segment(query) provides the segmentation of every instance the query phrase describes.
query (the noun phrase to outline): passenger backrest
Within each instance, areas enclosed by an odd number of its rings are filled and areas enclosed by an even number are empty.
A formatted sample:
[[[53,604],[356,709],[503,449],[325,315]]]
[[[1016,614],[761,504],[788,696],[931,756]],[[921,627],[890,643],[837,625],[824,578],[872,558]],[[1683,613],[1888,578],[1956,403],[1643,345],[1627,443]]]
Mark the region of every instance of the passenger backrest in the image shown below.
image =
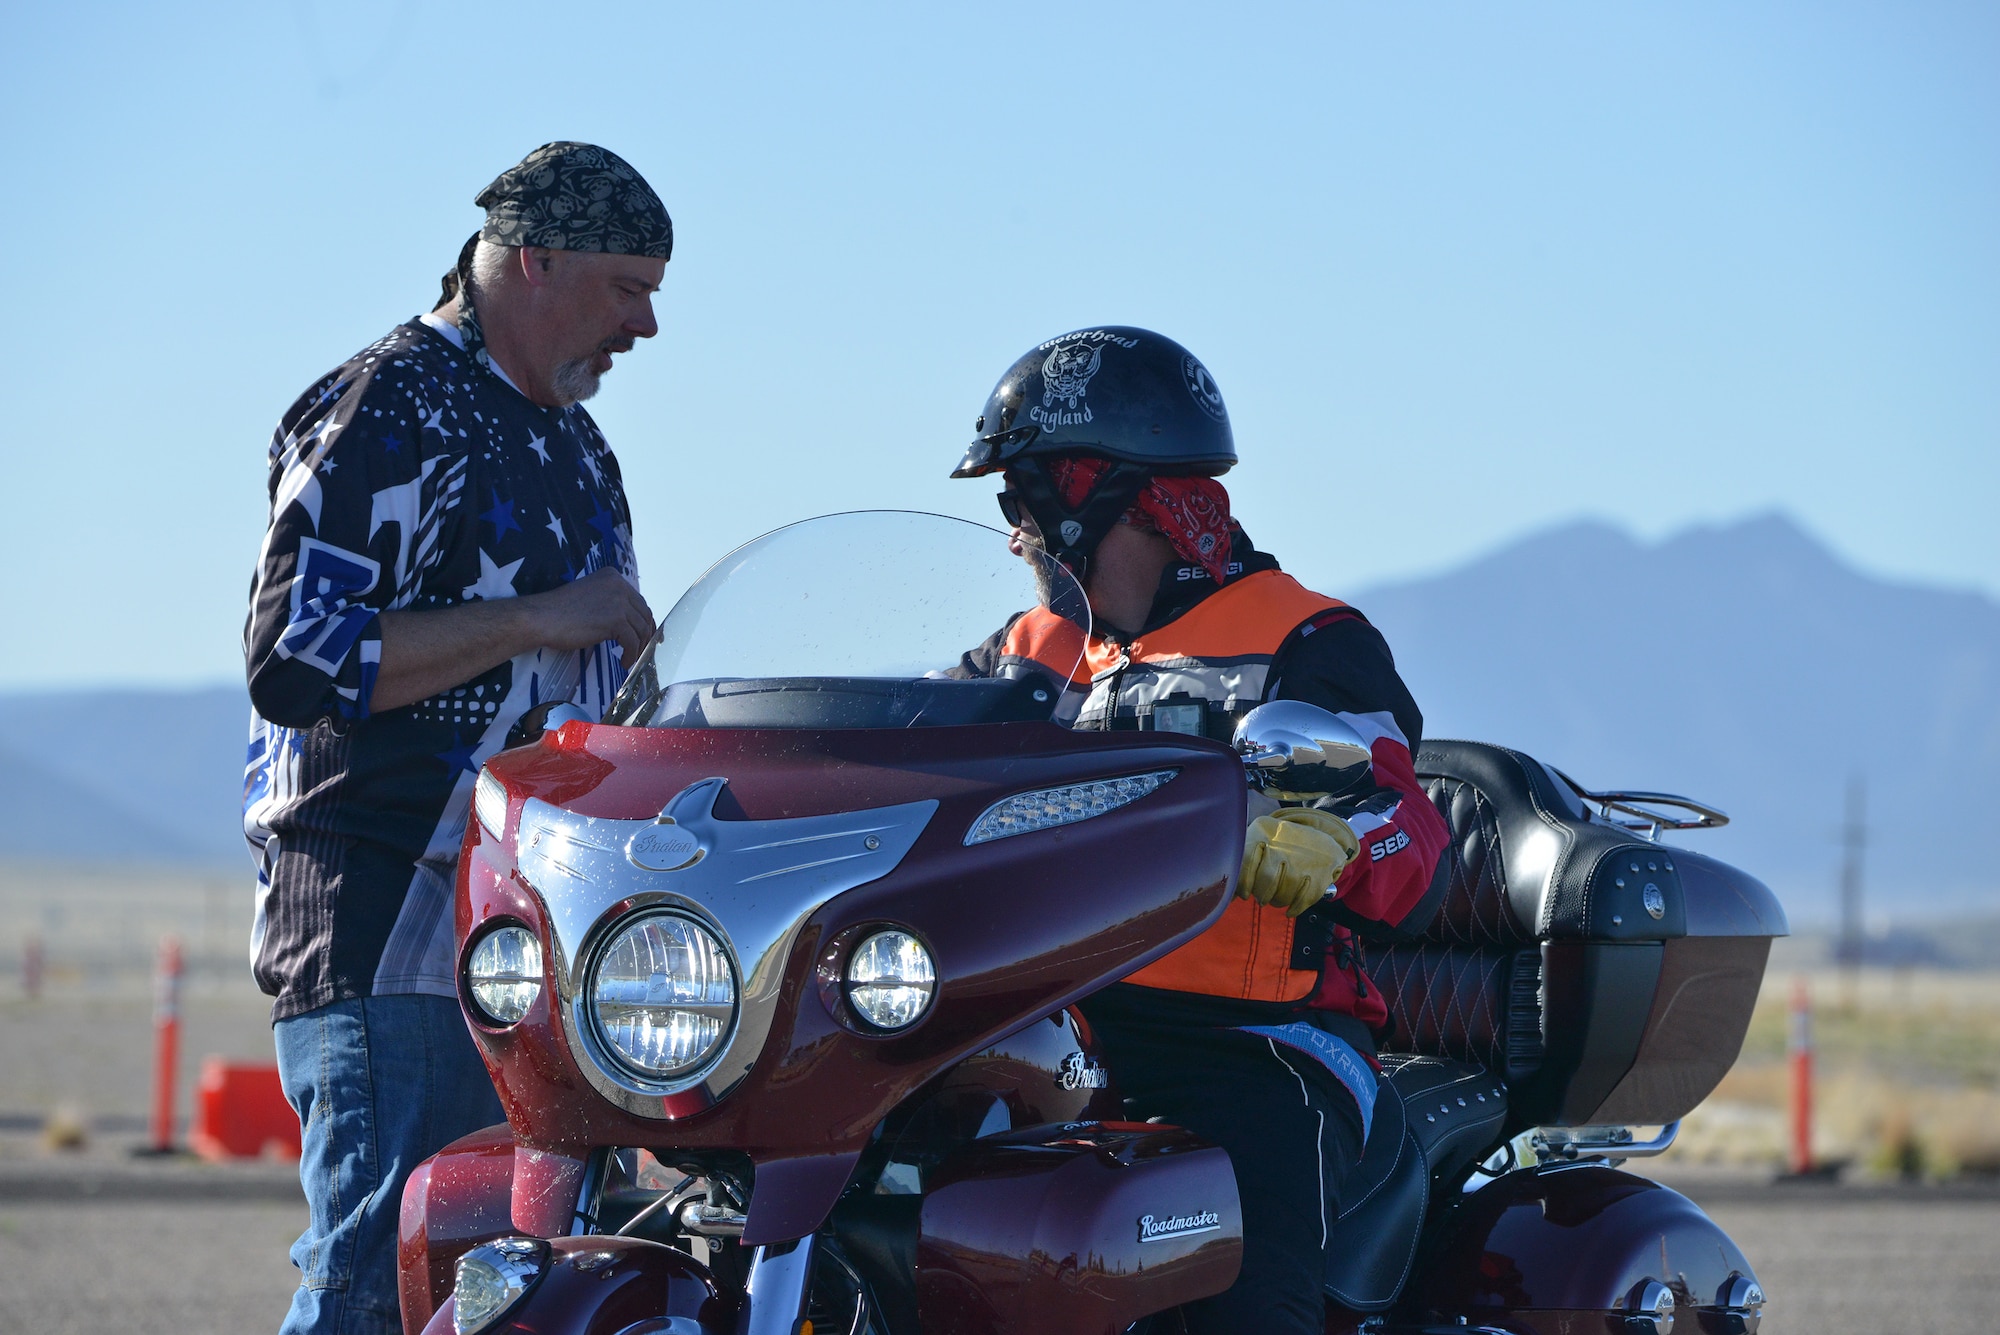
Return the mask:
[[[1641,839],[1630,830],[1592,819],[1574,793],[1539,762],[1519,752],[1481,743],[1425,742],[1416,759],[1417,775],[1450,827],[1448,887],[1436,918],[1422,938],[1407,943],[1366,946],[1366,966],[1388,1001],[1391,1030],[1383,1049],[1477,1063],[1506,1081],[1513,1126],[1582,1124],[1603,1115],[1641,1123],[1678,1117],[1706,1095],[1737,1055],[1771,936],[1785,933],[1784,915],[1762,883],[1711,859]]]

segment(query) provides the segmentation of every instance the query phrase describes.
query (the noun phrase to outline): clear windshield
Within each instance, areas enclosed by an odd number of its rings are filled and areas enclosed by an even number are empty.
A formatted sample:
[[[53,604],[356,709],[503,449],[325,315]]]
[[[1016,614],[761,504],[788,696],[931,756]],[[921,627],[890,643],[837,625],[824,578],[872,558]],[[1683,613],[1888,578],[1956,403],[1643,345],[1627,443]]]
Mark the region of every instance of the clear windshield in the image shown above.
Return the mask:
[[[1004,532],[970,522],[917,511],[861,511],[823,516],[773,531],[727,554],[694,583],[672,608],[605,715],[607,723],[657,727],[899,727],[1049,719],[1082,653],[1084,635],[1062,636],[1064,662],[1036,669],[999,663],[995,638],[1023,613],[1045,607],[1088,630],[1087,604],[1072,575],[1037,549],[1016,557]]]

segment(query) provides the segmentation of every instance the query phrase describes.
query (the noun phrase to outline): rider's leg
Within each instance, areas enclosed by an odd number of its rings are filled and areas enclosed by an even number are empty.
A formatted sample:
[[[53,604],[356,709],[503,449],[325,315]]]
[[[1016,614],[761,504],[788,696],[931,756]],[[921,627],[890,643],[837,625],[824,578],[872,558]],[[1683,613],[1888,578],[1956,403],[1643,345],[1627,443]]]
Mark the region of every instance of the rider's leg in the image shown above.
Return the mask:
[[[1225,1293],[1190,1305],[1185,1312],[1191,1335],[1221,1335],[1225,1332],[1291,1332],[1316,1335],[1324,1329],[1325,1246],[1328,1227],[1339,1211],[1339,1185],[1362,1152],[1362,1123],[1354,1097],[1311,1058],[1266,1038],[1238,1030],[1098,1026],[1098,1035],[1132,1113],[1185,1127],[1231,1153],[1244,1215],[1244,1261],[1236,1284]]]

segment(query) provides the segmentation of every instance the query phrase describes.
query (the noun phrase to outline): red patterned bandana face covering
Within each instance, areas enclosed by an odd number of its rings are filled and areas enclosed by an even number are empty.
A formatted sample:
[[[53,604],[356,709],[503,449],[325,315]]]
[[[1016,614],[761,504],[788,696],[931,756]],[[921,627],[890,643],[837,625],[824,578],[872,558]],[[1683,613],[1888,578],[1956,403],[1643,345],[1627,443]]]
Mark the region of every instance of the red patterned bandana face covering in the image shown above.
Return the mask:
[[[1165,536],[1179,558],[1202,567],[1219,586],[1224,582],[1231,553],[1231,520],[1228,495],[1222,484],[1213,478],[1196,476],[1156,476],[1146,483],[1121,521]],[[1077,509],[1111,465],[1107,460],[1089,457],[1052,459],[1049,468],[1050,478],[1065,505]]]
[[[1229,499],[1225,488],[1213,478],[1194,476],[1155,477],[1141,492],[1125,522],[1149,526],[1166,537],[1179,557],[1204,568],[1219,587],[1225,580],[1232,550]]]

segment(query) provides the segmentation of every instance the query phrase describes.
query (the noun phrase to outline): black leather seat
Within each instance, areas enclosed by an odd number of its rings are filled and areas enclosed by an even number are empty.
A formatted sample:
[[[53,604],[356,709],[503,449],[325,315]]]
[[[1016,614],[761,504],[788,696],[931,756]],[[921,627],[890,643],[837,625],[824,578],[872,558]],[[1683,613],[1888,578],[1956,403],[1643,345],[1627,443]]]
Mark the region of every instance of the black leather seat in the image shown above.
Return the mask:
[[[1415,760],[1418,777],[1449,826],[1446,889],[1433,923],[1415,940],[1364,944],[1366,966],[1388,1002],[1391,1032],[1382,1047],[1472,1063],[1492,1071],[1506,1085],[1514,1118],[1508,1129],[1587,1122],[1628,1066],[1648,1016],[1661,958],[1660,943],[1687,935],[1680,863],[1719,867],[1699,855],[1646,842],[1627,829],[1592,819],[1573,791],[1538,760],[1519,752],[1477,742],[1426,741]]]
[[[1414,1265],[1430,1197],[1437,1184],[1453,1182],[1497,1140],[1507,1117],[1504,1086],[1482,1067],[1430,1057],[1387,1054],[1370,1134],[1361,1159],[1343,1185],[1341,1213],[1329,1228],[1325,1288],[1330,1297],[1357,1312],[1381,1311],[1395,1303]]]

